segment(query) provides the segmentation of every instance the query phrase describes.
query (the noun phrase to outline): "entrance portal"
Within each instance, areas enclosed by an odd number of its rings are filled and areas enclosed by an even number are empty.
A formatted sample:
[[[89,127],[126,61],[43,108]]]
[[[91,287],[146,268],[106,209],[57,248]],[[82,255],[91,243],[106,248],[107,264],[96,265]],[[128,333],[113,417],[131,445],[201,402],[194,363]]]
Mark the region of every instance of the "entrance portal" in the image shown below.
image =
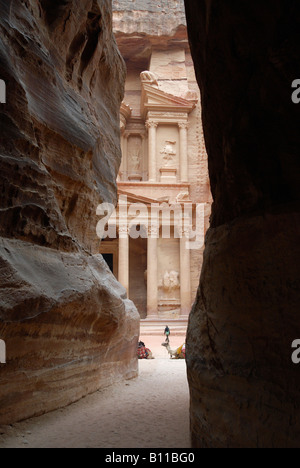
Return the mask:
[[[142,319],[145,319],[147,316],[147,239],[137,238],[139,239],[130,239],[129,246],[129,284],[130,298],[136,306],[139,312]]]

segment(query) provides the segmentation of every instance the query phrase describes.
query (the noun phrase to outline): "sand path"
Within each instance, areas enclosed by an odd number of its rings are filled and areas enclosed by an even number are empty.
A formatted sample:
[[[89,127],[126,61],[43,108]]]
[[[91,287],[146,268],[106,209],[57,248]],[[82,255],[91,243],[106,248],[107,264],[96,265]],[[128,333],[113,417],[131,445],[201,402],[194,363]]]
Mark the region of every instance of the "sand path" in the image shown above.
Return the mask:
[[[49,414],[7,427],[0,427],[0,448],[190,448],[189,427],[189,394],[186,373],[186,365],[184,360],[170,360],[165,349],[160,346],[162,337],[140,337],[153,352],[157,359],[150,361],[139,361],[140,375],[136,379],[120,383],[91,395],[64,409],[55,411]],[[174,348],[182,343],[182,337],[174,337],[171,343]]]

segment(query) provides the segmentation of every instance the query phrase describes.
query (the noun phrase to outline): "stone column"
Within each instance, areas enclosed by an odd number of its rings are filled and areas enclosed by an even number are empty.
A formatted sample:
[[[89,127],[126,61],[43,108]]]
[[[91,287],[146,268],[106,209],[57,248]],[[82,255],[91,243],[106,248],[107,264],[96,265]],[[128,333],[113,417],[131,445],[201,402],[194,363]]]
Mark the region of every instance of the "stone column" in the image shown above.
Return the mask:
[[[158,123],[153,121],[147,120],[146,125],[149,131],[148,132],[149,149],[148,154],[149,177],[149,181],[152,182],[156,182],[157,180],[157,172],[156,151],[156,136]]]
[[[126,290],[129,298],[129,243],[128,226],[119,226],[119,262],[118,269],[119,267],[118,276],[118,280]]]
[[[124,152],[125,138],[123,134],[121,137],[121,155],[122,155],[120,167],[117,179],[117,182],[125,180],[124,179],[124,158],[125,150]]]
[[[124,133],[123,137],[122,156],[122,161],[121,165],[122,169],[122,181],[127,181],[128,179],[128,154],[127,156],[128,150],[128,136],[130,136],[126,133]]]
[[[178,124],[179,125],[180,139],[180,178],[181,182],[187,183],[188,181],[188,151],[187,136],[188,124],[187,122],[183,122]]]
[[[146,158],[147,150],[147,143],[146,134],[142,134],[141,136],[142,138],[142,142],[143,156],[141,164],[142,166],[142,179],[143,181],[147,180],[147,174],[148,170]]]
[[[180,240],[180,273],[181,281],[180,279],[181,287],[181,316],[187,316],[190,314],[192,302],[191,289],[191,272],[190,251],[187,247],[189,239],[189,231],[185,230],[184,229],[182,237]]]
[[[148,240],[147,263],[147,318],[158,318],[158,251],[157,253],[158,245],[158,227],[153,226],[148,228]]]

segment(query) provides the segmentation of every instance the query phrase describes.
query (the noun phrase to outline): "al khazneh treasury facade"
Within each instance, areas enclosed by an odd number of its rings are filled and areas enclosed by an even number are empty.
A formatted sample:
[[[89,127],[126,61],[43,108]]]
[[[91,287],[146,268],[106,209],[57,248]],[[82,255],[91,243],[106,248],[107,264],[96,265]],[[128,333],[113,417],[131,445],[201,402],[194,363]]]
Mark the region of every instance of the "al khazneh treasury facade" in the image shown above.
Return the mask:
[[[183,2],[174,0],[165,0],[158,3],[138,0],[133,1],[113,1],[114,13],[114,30],[119,48],[127,66],[127,76],[124,99],[120,111],[121,141],[123,157],[118,179],[119,201],[117,212],[110,220],[110,226],[115,228],[115,235],[102,240],[101,252],[120,282],[127,290],[129,298],[135,303],[142,318],[160,319],[187,318],[197,291],[204,247],[204,235],[208,227],[211,205],[211,198],[206,153],[202,128],[200,96],[188,43]]]

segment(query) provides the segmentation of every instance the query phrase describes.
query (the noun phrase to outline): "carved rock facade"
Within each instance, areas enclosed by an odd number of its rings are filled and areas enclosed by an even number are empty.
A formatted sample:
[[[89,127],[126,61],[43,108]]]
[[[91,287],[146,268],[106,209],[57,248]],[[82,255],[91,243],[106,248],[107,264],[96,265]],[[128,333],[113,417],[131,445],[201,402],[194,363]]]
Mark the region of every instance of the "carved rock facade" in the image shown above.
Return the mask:
[[[118,179],[119,198],[126,197],[132,214],[134,206],[142,205],[142,212],[138,219],[128,214],[128,222],[135,231],[139,228],[142,236],[138,239],[122,239],[122,226],[127,222],[124,215],[124,202],[120,203],[115,221],[118,231],[115,238],[102,243],[103,254],[115,264],[114,273],[129,293],[129,297],[136,303],[142,319],[161,320],[175,318],[186,322],[198,287],[204,241],[204,236],[209,220],[211,198],[208,175],[207,160],[202,129],[200,96],[188,43],[183,1],[165,0],[161,2],[127,1],[114,0],[113,5],[113,22],[116,39],[127,66],[127,75],[124,100],[121,107],[121,141],[123,157]],[[196,246],[188,247],[190,238],[185,237],[186,230],[181,228],[190,213],[191,225],[198,233]],[[178,282],[176,288],[166,289],[160,286],[171,271],[172,281]],[[161,210],[158,214],[151,208],[156,204]],[[143,235],[149,231],[151,238]]]

